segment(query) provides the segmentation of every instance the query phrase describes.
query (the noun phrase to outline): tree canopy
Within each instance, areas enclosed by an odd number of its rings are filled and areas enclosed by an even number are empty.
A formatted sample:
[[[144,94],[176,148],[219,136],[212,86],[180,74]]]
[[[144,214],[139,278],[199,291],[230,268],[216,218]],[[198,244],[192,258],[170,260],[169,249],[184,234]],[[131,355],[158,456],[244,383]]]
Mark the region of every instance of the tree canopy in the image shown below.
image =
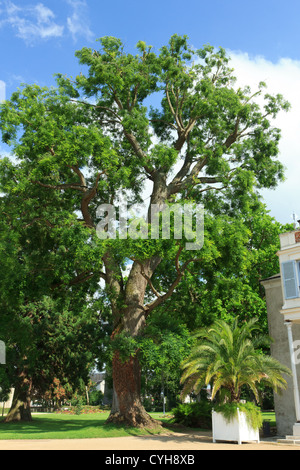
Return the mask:
[[[0,162],[0,180],[2,223],[8,225],[21,242],[23,256],[28,256],[26,283],[33,281],[40,294],[69,295],[77,284],[87,293],[98,290],[100,281],[104,281],[112,315],[113,339],[117,341],[119,334],[134,338],[142,334],[150,314],[169,300],[189,271],[196,279],[203,266],[209,266],[222,250],[227,250],[227,266],[240,261],[243,251],[239,251],[246,228],[241,224],[241,214],[249,212],[261,188],[274,188],[283,178],[283,167],[278,158],[280,131],[271,123],[281,110],[289,110],[289,105],[280,94],[273,96],[263,91],[266,85],[261,82],[256,90],[236,88],[234,74],[225,50],[207,45],[200,49],[191,48],[186,37],[175,35],[157,53],[142,41],[138,42],[136,55],[125,52],[125,47],[119,39],[111,37],[100,38],[100,49],[84,48],[75,53],[84,72],[74,78],[57,74],[57,87],[49,88],[26,84],[0,106],[0,126],[3,142],[10,146],[15,157],[14,161],[4,157]],[[204,204],[208,228],[202,249],[193,253],[185,249],[185,240],[139,239],[132,237],[101,240],[97,237],[96,228],[100,218],[96,209],[102,204],[117,206],[120,195],[126,195],[129,205],[143,201],[145,184],[150,188],[150,197],[145,201],[150,219],[152,204]],[[124,420],[133,425],[152,425],[140,402],[140,371],[138,350],[124,362],[116,349],[113,360],[114,398],[111,420]],[[164,260],[172,264],[170,283],[161,291],[155,288],[152,278]],[[216,243],[217,235],[226,237],[224,244]],[[260,106],[255,100],[258,95],[262,95],[264,104]],[[149,105],[154,96],[159,105]]]

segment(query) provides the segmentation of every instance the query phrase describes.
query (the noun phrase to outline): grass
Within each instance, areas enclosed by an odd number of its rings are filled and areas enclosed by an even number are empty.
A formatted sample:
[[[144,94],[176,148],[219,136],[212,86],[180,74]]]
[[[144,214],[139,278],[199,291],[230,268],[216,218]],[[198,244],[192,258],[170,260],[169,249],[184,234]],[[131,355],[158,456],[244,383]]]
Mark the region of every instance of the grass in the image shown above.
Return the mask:
[[[109,415],[109,412],[89,415],[85,414],[77,416],[78,415],[44,414],[39,414],[33,415],[33,421],[29,423],[11,423],[5,424],[0,417],[0,440],[25,439],[69,439],[100,438],[132,436],[156,434],[162,430],[143,430],[122,426],[118,426],[110,424],[104,424]],[[168,418],[162,418],[161,413],[151,413],[152,417],[166,423],[168,422]]]
[[[276,425],[276,419],[275,412],[262,412],[263,417],[263,421],[269,421],[271,427],[275,427]]]
[[[51,439],[75,439],[120,437],[158,434],[162,430],[142,430],[119,425],[105,424],[110,412],[102,413],[96,414],[69,415],[57,414],[34,414],[32,423],[13,423],[5,424],[0,417],[0,440]],[[149,413],[153,418],[163,422],[166,429],[173,430],[168,425],[170,420],[168,415],[164,416],[160,413]],[[271,426],[276,426],[275,413],[269,412],[263,412],[263,420],[269,420]]]

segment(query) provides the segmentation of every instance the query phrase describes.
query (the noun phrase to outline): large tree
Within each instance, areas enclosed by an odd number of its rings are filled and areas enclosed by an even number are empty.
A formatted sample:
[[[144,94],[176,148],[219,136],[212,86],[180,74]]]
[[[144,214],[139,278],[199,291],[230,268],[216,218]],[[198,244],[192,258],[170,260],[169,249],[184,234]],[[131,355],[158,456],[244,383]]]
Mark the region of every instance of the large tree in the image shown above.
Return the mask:
[[[62,226],[65,232],[77,230],[81,247],[86,243],[86,250],[72,263],[72,249],[60,253],[67,269],[56,270],[57,284],[71,289],[72,282],[104,281],[112,310],[113,324],[112,340],[117,342],[113,359],[114,400],[110,421],[124,421],[135,426],[151,426],[152,422],[140,402],[140,370],[138,350],[124,359],[116,347],[123,340],[139,337],[151,312],[170,298],[188,270],[196,274],[202,263],[208,263],[217,253],[208,235],[200,252],[185,250],[184,240],[152,240],[120,239],[96,240],[97,208],[102,203],[116,204],[118,194],[126,192],[129,202],[141,201],[143,185],[147,182],[152,191],[147,201],[149,218],[151,222],[151,205],[178,202],[202,203],[209,215],[219,208],[234,219],[234,212],[244,207],[260,187],[275,187],[283,175],[283,167],[278,160],[280,132],[270,124],[278,112],[289,107],[281,95],[273,96],[266,94],[261,109],[254,98],[263,92],[264,83],[255,91],[234,87],[235,78],[224,49],[215,50],[211,45],[198,50],[189,46],[187,37],[174,36],[157,54],[141,40],[138,44],[136,56],[125,52],[121,40],[110,37],[102,38],[100,50],[84,48],[76,53],[82,67],[82,73],[74,79],[59,75],[57,89],[27,86],[13,94],[10,100],[1,106],[0,123],[4,142],[11,145],[18,163],[1,162],[1,190],[23,206],[22,217],[28,224],[42,224],[48,235]],[[156,290],[151,280],[160,263],[165,259],[173,260],[173,279],[163,293]],[[160,106],[147,108],[153,97],[153,103],[160,101]]]

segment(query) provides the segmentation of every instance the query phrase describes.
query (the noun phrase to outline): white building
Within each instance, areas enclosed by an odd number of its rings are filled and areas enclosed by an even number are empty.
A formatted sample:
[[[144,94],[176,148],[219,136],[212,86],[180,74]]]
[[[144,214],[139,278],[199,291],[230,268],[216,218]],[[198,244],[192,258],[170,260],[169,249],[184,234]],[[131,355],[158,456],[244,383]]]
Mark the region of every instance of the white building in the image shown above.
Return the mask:
[[[299,389],[300,371],[299,367],[300,361],[300,230],[286,233],[280,235],[280,251],[276,254],[279,256],[280,268],[280,273],[262,281],[266,294],[268,316],[269,332],[275,343],[271,347],[272,356],[287,366],[292,370],[292,377],[288,379],[288,388],[280,395],[275,395],[275,408],[278,432],[283,435],[291,435],[300,439],[300,400]]]

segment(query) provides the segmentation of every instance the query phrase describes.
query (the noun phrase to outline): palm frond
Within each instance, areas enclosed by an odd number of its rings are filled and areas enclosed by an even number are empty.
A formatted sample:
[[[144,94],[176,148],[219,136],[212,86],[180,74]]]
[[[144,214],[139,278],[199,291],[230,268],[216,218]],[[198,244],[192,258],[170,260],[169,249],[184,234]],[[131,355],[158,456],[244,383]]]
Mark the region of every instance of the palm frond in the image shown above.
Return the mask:
[[[220,319],[208,328],[199,330],[196,334],[197,342],[192,350],[190,355],[182,364],[183,372],[181,382],[184,386],[184,393],[189,394],[188,390],[200,390],[202,386],[212,383],[212,399],[223,391],[226,395],[231,394],[231,398],[240,396],[241,389],[245,384],[252,391],[258,400],[257,384],[263,382],[272,387],[277,391],[286,388],[286,381],[283,375],[291,375],[291,371],[273,358],[264,354],[258,348],[270,342],[270,338],[260,333],[257,319],[253,319],[240,325],[237,317],[231,326]]]

